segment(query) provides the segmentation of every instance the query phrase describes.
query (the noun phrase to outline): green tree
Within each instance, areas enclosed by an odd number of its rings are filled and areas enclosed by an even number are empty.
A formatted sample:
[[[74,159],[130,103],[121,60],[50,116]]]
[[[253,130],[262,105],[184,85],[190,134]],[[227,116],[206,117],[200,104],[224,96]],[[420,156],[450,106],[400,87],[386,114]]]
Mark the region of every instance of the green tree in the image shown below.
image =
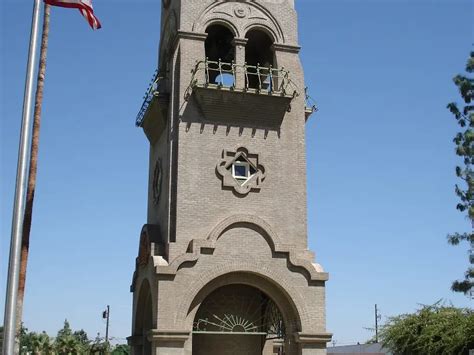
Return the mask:
[[[389,318],[388,322],[381,328],[380,335],[383,345],[389,349],[396,355],[424,355],[428,354],[445,355],[467,355],[469,350],[474,347],[474,311],[467,309],[462,309],[441,305],[439,301],[437,304],[430,306],[424,306],[419,310],[412,314],[405,314],[398,316]]]
[[[74,337],[81,343],[84,348],[86,348],[88,347],[90,343],[87,333],[82,329],[78,331],[74,331],[72,335]]]
[[[116,345],[112,351],[111,355],[128,355],[131,353],[130,348],[128,345],[124,344],[118,344],[120,345]]]
[[[456,245],[464,241],[469,243],[474,249],[474,234],[472,230],[474,226],[474,172],[472,168],[474,161],[474,78],[468,75],[474,73],[474,52],[471,52],[466,67],[467,75],[460,75],[455,76],[453,80],[459,91],[464,103],[460,106],[453,102],[448,104],[447,107],[454,116],[462,130],[458,132],[453,141],[456,145],[456,154],[463,159],[463,166],[456,166],[456,174],[462,181],[461,185],[455,185],[455,191],[460,200],[456,207],[461,212],[466,213],[471,223],[471,232],[461,233],[455,233],[448,236],[449,244]],[[466,294],[472,289],[474,277],[474,256],[471,251],[469,258],[470,265],[465,273],[463,280],[454,281],[451,288],[456,292],[462,292]]]
[[[43,331],[43,332],[38,335],[38,339],[40,346],[40,350],[39,354],[42,355],[54,355],[54,344],[52,340],[47,333]]]
[[[55,349],[58,355],[66,355],[81,354],[88,351],[88,345],[86,345],[82,342],[82,338],[83,334],[78,337],[78,332],[74,333],[73,332],[67,319],[64,322],[63,328],[58,331],[57,336],[55,340]]]
[[[3,328],[4,330],[3,326],[0,326],[0,349],[4,348],[3,347]]]
[[[109,354],[109,344],[105,342],[104,338],[101,338],[99,333],[98,333],[93,343],[91,344],[90,349],[90,354],[93,355],[104,355]]]

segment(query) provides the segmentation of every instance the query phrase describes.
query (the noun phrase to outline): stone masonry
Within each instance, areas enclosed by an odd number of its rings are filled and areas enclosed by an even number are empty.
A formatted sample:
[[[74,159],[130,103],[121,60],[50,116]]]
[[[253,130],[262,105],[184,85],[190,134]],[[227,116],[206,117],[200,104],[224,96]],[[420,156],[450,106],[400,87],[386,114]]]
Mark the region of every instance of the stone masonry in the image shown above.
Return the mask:
[[[218,355],[253,354],[326,355],[326,344],[331,338],[325,327],[325,283],[329,276],[314,260],[314,254],[307,249],[306,198],[305,122],[311,112],[305,106],[304,77],[299,55],[296,11],[292,0],[227,1],[223,0],[162,0],[158,73],[138,121],[150,142],[148,216],[140,235],[139,251],[132,283],[133,301],[132,333],[128,340],[134,354],[187,355],[214,354]]]

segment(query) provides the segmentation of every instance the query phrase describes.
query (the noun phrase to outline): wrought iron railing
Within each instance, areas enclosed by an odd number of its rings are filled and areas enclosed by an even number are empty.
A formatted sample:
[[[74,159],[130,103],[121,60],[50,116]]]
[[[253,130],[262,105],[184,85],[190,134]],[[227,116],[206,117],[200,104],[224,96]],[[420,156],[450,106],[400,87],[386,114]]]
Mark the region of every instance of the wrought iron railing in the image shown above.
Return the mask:
[[[160,82],[163,78],[159,73],[158,68],[154,73],[151,80],[149,85],[143,97],[143,102],[141,107],[137,115],[135,124],[138,128],[141,126],[144,119],[145,114],[154,96],[158,96],[159,92],[159,86]]]
[[[283,68],[264,67],[259,65],[254,66],[245,64],[241,65],[232,62],[212,61],[206,60],[197,62],[192,72],[192,76],[191,83],[185,93],[185,99],[189,98],[193,88],[196,86],[220,88],[226,88],[231,90],[240,89],[241,91],[272,95],[289,96],[295,97],[299,95],[301,91],[295,83],[291,80],[289,71]],[[156,69],[143,97],[143,102],[137,115],[135,123],[137,127],[141,127],[146,113],[154,96],[158,96],[161,83],[165,78]],[[317,111],[316,104],[308,94],[305,88],[306,111],[312,113]]]
[[[283,68],[266,67],[258,65],[238,64],[233,62],[213,61],[206,59],[207,60],[197,62],[192,72],[192,76],[191,83],[186,92],[188,98],[194,86],[234,89],[240,89],[244,91],[274,95],[288,96],[295,96],[299,94],[290,79],[289,71]]]

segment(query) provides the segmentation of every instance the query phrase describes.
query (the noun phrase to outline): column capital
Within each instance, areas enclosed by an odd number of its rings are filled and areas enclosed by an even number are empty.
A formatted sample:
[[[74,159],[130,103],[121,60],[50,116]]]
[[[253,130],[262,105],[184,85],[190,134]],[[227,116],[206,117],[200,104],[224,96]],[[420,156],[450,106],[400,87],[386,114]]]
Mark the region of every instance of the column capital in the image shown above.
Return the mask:
[[[235,46],[245,46],[247,44],[248,40],[247,38],[235,38],[232,40],[232,44]]]
[[[297,343],[304,344],[325,344],[331,341],[332,337],[332,333],[314,333],[310,334],[306,333],[298,332],[294,334],[295,340]]]
[[[192,32],[179,30],[177,34],[179,39],[190,39],[194,40],[205,41],[208,35],[207,33]]]
[[[272,46],[272,48],[274,51],[278,51],[294,53],[299,53],[301,48],[300,46],[294,45],[282,44],[278,43],[274,43]]]
[[[189,331],[165,330],[152,329],[148,333],[147,337],[149,341],[159,344],[170,343],[180,343],[184,344],[185,341],[189,339],[190,333]]]

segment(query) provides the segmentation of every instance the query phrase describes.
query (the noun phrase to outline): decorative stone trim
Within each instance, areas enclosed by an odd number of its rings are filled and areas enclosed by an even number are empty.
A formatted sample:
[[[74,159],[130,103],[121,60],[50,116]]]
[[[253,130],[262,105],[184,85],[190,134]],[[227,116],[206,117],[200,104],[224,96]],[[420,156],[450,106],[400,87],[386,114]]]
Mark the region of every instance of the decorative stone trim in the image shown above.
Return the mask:
[[[323,333],[307,334],[299,332],[294,334],[295,340],[297,343],[306,344],[324,344],[331,341],[332,337],[332,333]]]
[[[178,33],[178,38],[183,39],[187,39],[196,40],[205,41],[208,35],[207,33],[190,32],[186,31],[179,30]]]
[[[193,25],[192,30],[204,32],[208,25],[215,23],[225,23],[232,28],[235,37],[244,37],[248,30],[252,28],[264,28],[273,38],[274,42],[285,42],[285,37],[284,32],[279,22],[265,6],[254,1],[250,2],[241,2],[237,3],[233,1],[215,1],[202,11],[197,20]]]
[[[232,40],[232,44],[235,46],[245,46],[247,44],[248,40],[248,38],[235,38]]]
[[[154,205],[158,205],[162,187],[161,188],[162,182],[162,168],[161,159],[157,159],[154,169],[152,186],[153,200]]]
[[[168,343],[180,343],[184,344],[185,341],[189,339],[190,333],[189,331],[178,331],[170,330],[160,331],[157,329],[153,329],[148,332],[147,338],[148,340],[159,344]]]
[[[216,168],[218,175],[220,175],[222,179],[222,187],[229,187],[233,188],[235,192],[241,195],[247,195],[252,190],[260,190],[260,187],[266,176],[265,173],[265,168],[259,162],[259,158],[257,154],[249,154],[248,150],[243,147],[238,147],[235,152],[224,150],[223,149],[222,158],[218,163]],[[244,182],[240,182],[234,177],[232,172],[233,166],[237,161],[243,161],[249,164],[250,168],[254,170],[254,173]]]
[[[176,274],[183,263],[197,261],[202,253],[202,249],[214,251],[217,241],[224,231],[233,225],[239,223],[246,223],[260,228],[270,239],[269,244],[273,252],[285,254],[289,263],[303,271],[306,278],[310,281],[320,281],[324,282],[329,279],[329,275],[323,269],[320,264],[313,263],[311,257],[300,250],[295,250],[292,245],[283,244],[280,238],[272,229],[270,225],[260,218],[252,215],[235,215],[225,219],[217,225],[205,239],[201,238],[193,239],[190,243],[187,252],[180,255],[169,264],[165,263],[154,267],[158,275],[165,275],[172,276]]]
[[[276,51],[288,52],[293,53],[299,53],[301,48],[300,46],[283,44],[278,43],[274,43],[272,46],[272,49]]]

